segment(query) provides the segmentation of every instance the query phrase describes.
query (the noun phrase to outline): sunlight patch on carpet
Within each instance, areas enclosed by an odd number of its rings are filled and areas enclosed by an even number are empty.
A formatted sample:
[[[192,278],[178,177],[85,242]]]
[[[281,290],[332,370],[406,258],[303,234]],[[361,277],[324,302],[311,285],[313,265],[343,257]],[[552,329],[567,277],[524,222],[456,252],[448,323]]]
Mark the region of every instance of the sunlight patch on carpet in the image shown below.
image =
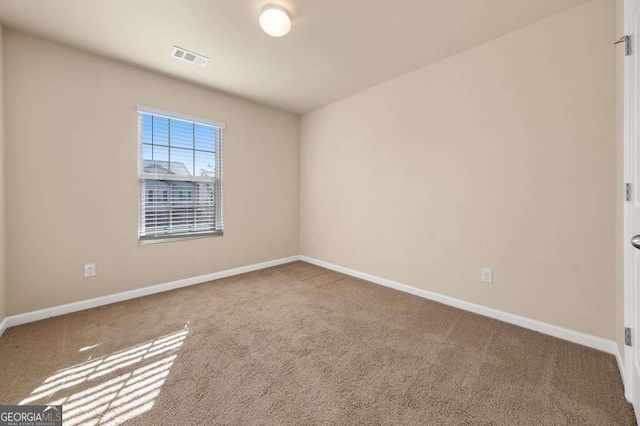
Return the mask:
[[[49,377],[19,404],[34,404],[63,405],[63,421],[65,426],[86,425],[90,426],[107,425],[113,426],[121,424],[151,409],[182,346],[189,331],[186,325],[184,329],[129,348],[60,370]]]

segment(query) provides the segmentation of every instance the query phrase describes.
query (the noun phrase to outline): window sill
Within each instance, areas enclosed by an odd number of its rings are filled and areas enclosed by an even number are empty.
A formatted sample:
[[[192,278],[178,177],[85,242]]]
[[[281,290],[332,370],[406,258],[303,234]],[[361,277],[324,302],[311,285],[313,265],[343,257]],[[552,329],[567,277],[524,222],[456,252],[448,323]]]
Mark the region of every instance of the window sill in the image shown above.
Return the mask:
[[[186,234],[180,234],[172,236],[146,237],[139,238],[138,243],[140,245],[145,245],[171,242],[192,240],[196,239],[200,239],[223,236],[223,231],[218,231],[214,232],[206,233],[190,235]]]

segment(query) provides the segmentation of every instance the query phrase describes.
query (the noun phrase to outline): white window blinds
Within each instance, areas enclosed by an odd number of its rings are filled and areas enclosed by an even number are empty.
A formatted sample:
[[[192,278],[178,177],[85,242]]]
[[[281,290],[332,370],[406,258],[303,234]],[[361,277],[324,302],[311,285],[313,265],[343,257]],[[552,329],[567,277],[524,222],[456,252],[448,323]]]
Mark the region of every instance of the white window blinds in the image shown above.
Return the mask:
[[[146,242],[174,238],[196,237],[211,235],[221,235],[223,230],[222,203],[222,160],[224,123],[217,122],[151,108],[138,106],[139,120],[140,150],[139,177],[140,196],[139,241]]]

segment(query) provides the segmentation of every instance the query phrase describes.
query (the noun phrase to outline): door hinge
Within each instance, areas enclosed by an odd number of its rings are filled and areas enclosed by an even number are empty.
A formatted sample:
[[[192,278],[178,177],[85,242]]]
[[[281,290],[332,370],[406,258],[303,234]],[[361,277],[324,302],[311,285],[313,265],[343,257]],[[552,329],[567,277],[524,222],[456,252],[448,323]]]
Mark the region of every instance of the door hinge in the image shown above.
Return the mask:
[[[627,327],[625,327],[625,345],[628,346],[632,346],[631,329]]]
[[[631,191],[631,183],[626,183],[625,186],[625,200],[627,201],[631,201],[632,192]]]
[[[630,56],[632,53],[631,37],[628,35],[626,35],[622,37],[616,42],[614,44],[624,43],[625,47],[625,56]]]

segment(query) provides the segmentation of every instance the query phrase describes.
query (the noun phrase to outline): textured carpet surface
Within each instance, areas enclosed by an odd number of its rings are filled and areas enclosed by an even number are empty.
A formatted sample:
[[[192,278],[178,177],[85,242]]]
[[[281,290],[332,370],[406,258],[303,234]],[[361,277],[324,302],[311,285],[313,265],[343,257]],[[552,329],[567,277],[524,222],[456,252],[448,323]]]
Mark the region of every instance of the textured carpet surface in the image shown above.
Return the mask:
[[[0,404],[63,404],[65,426],[109,424],[154,425],[307,425],[320,424],[373,425],[635,425],[633,410],[626,401],[614,356],[349,277],[301,262],[290,264],[11,328],[0,339]]]

